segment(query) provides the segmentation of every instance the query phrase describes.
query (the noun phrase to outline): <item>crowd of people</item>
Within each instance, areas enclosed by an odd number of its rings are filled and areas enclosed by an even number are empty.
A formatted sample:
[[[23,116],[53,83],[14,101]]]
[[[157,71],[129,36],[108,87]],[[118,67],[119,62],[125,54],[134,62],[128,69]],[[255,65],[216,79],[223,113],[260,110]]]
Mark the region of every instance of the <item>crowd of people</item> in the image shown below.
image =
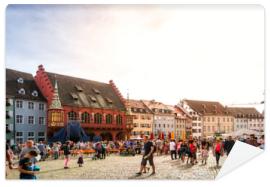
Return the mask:
[[[131,152],[133,156],[136,154],[142,155],[142,158],[139,171],[136,175],[140,175],[150,170],[150,167],[146,167],[148,161],[152,169],[151,175],[155,174],[154,156],[170,155],[171,160],[179,160],[183,163],[193,166],[201,162],[202,165],[206,165],[210,154],[214,155],[216,162],[216,167],[220,167],[219,159],[225,154],[229,155],[235,143],[235,139],[257,147],[264,149],[264,136],[258,138],[251,134],[250,136],[242,138],[234,138],[230,137],[223,139],[220,137],[204,139],[196,138],[190,138],[187,140],[177,140],[172,139],[170,140],[154,139],[152,140],[146,135],[143,140],[111,141],[85,142],[77,142],[67,141],[63,143],[59,142],[50,143],[50,144],[43,142],[36,143],[29,139],[25,144],[6,145],[6,153],[7,169],[18,169],[20,173],[20,179],[36,179],[36,173],[41,169],[35,164],[39,161],[45,161],[48,159],[58,159],[63,158],[64,162],[64,169],[68,169],[70,160],[71,160],[72,156],[77,158],[78,167],[83,167],[85,153],[84,151],[91,150],[91,154],[87,156],[92,157],[93,160],[100,159],[104,159],[108,156],[115,150],[119,150],[120,155],[127,155]],[[125,152],[127,154],[121,154],[121,152]]]

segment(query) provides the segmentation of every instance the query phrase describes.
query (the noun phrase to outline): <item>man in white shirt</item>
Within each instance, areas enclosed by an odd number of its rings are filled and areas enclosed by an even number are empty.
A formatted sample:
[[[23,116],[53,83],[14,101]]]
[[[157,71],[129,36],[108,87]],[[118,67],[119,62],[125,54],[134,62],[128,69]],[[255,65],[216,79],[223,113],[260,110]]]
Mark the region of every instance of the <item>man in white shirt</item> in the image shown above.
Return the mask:
[[[170,147],[169,145],[171,156],[171,158],[172,160],[177,159],[176,154],[176,145],[175,140],[171,140],[170,143]]]

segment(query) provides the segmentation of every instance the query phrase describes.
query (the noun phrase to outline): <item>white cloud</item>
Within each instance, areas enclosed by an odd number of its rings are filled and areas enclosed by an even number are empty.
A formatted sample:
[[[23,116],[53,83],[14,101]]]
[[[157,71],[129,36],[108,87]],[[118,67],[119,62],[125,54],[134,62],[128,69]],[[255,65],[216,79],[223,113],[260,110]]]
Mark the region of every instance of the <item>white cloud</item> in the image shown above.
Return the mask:
[[[146,99],[156,98],[166,103],[173,104],[177,103],[180,98],[218,100],[226,104],[233,102],[237,103],[260,102],[263,98],[264,82],[264,38],[263,34],[264,28],[264,16],[263,9],[257,6],[202,6],[135,6],[113,5],[109,6],[87,5],[89,6],[43,7],[17,10],[15,14],[11,9],[7,12],[9,33],[7,42],[9,46],[7,53],[7,66],[32,72],[41,62],[47,70],[106,82],[113,78],[125,96],[128,88],[132,97]],[[20,32],[14,30],[18,23],[17,18],[20,22]],[[21,65],[30,62],[28,67]]]

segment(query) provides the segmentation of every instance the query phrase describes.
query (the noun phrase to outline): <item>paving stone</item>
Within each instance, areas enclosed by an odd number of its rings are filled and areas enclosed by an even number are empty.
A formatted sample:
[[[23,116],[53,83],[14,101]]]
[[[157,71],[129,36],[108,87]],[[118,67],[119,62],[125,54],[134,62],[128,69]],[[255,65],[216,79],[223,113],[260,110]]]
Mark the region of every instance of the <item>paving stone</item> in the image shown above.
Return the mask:
[[[142,156],[140,155],[123,157],[118,155],[112,155],[108,156],[105,160],[93,160],[90,158],[85,158],[83,167],[78,167],[77,162],[77,158],[72,158],[69,165],[70,169],[63,169],[64,160],[48,160],[44,162],[39,162],[38,164],[41,168],[41,172],[37,175],[38,179],[88,179],[133,179],[144,180],[161,179],[184,180],[210,180],[215,178],[218,173],[219,169],[215,167],[215,159],[211,153],[209,156],[207,165],[201,165],[200,160],[198,164],[192,166],[189,164],[183,163],[179,160],[171,160],[170,155],[155,156],[154,160],[156,167],[156,174],[151,176],[150,175],[151,171],[138,177],[135,177],[135,174],[139,169]],[[17,170],[13,170],[8,173],[7,179],[19,179],[19,173]],[[220,162],[221,165],[225,162],[226,156],[222,156]]]

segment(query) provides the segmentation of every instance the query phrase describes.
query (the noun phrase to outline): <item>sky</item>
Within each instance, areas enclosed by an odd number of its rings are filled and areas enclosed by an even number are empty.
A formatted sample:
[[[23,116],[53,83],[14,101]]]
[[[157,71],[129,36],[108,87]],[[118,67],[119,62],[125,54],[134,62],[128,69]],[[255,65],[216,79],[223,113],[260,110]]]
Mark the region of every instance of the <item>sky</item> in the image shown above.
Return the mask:
[[[6,12],[6,67],[35,74],[38,65],[43,64],[46,71],[89,79],[108,83],[112,78],[125,98],[128,92],[131,99],[154,99],[163,103],[173,105],[178,103],[180,99],[189,99],[219,101],[224,105],[258,103],[264,100],[264,10],[261,6],[226,5],[215,6],[181,5],[8,5]],[[254,106],[262,112],[263,105],[242,105],[246,106]]]

